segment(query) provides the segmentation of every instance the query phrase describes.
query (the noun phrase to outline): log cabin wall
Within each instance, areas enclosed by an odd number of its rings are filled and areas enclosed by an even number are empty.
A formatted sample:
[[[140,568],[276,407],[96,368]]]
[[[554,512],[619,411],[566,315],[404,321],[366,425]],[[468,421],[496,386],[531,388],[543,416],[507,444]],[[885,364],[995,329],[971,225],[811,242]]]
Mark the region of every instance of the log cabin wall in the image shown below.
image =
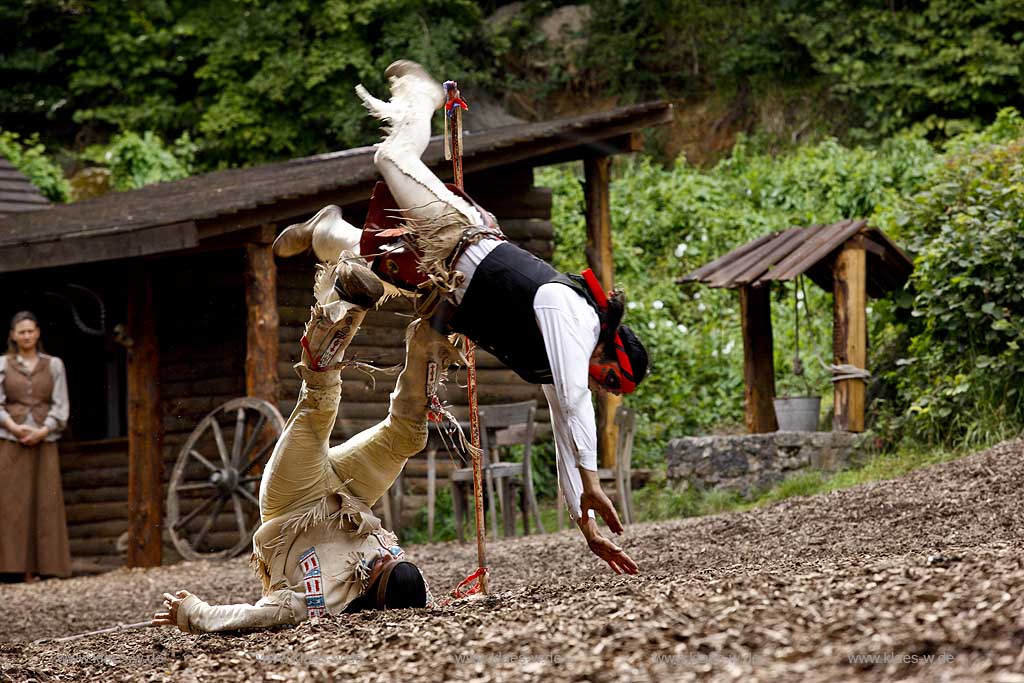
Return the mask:
[[[229,400],[245,395],[245,343],[244,250],[235,249],[177,257],[151,262],[160,364],[160,382],[164,435],[162,451],[164,490],[159,504],[163,509],[167,482],[182,444],[201,419],[210,411]],[[100,571],[124,565],[126,559],[128,520],[128,438],[82,441],[68,440],[61,443],[61,466],[74,572]],[[165,562],[179,559],[165,532],[163,552]],[[224,513],[212,530],[231,529],[234,525],[229,513]]]
[[[125,563],[126,544],[122,536],[128,531],[128,442],[126,438],[86,441],[61,441],[60,446],[60,461],[73,573],[104,571],[121,566]]]
[[[246,322],[245,276],[246,256],[243,248],[233,248],[209,253],[195,254],[164,262],[156,286],[157,325],[160,348],[160,369],[164,432],[163,453],[163,495],[166,500],[168,481],[181,446],[205,415],[230,400],[245,396]],[[231,506],[226,506],[212,527],[208,538],[230,544],[236,536]],[[164,530],[164,562],[176,561],[179,557]],[[216,459],[216,451],[206,444],[200,444],[208,458]],[[195,500],[181,500],[182,513],[189,512]],[[224,435],[230,445],[233,435],[230,431]]]
[[[532,167],[505,167],[500,172],[482,173],[466,176],[466,190],[481,206],[495,214],[502,228],[511,240],[545,260],[551,260],[554,245],[551,218],[552,194],[550,188],[534,187]],[[278,260],[278,283],[281,397],[280,408],[286,418],[293,408],[301,383],[291,367],[300,359],[303,325],[308,320],[315,260],[311,257]],[[387,415],[389,396],[394,387],[396,377],[378,373],[375,381],[363,371],[347,368],[343,373],[342,402],[332,441],[337,443],[377,423]],[[404,359],[404,329],[412,319],[412,307],[402,300],[391,300],[380,310],[369,313],[350,350],[365,361],[388,366],[400,365]],[[538,403],[537,424],[538,441],[550,438],[550,424],[546,401],[539,386],[527,384],[487,352],[477,351],[479,405],[536,399]],[[409,524],[426,503],[426,458],[418,457],[410,460],[404,471],[403,525]],[[444,397],[459,419],[468,419],[466,390],[457,386],[466,382],[464,371],[449,379]],[[442,454],[438,458],[438,487],[446,486],[449,470],[463,465]],[[360,226],[366,214],[366,205],[343,206],[343,215],[352,223]]]

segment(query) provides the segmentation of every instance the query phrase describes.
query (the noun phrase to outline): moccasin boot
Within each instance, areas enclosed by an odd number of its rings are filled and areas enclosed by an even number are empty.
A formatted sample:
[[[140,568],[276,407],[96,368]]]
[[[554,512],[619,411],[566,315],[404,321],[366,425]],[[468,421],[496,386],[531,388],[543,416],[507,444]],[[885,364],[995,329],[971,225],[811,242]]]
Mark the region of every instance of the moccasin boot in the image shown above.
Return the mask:
[[[355,90],[371,114],[386,122],[384,140],[377,146],[374,162],[389,188],[404,218],[414,225],[434,224],[432,230],[449,227],[456,232],[455,242],[464,228],[485,224],[479,211],[468,202],[448,189],[422,161],[421,157],[431,139],[431,121],[434,111],[443,106],[446,99],[444,87],[416,62],[403,60],[391,64],[386,71],[391,93],[390,101],[385,102],[370,95],[361,84]],[[417,226],[412,230],[429,243],[432,239]],[[437,245],[422,245],[424,253]]]
[[[362,230],[344,220],[340,208],[335,205],[327,205],[306,222],[289,226],[277,237],[273,245],[274,254],[281,257],[288,257],[303,253],[311,249],[320,261],[331,263],[337,261],[343,251],[358,253]]]
[[[445,103],[446,97],[443,86],[435,79],[418,63],[407,60],[399,60],[389,65],[385,72],[389,82],[390,100],[385,102],[371,95],[361,84],[356,86],[356,92],[372,115],[395,125],[426,119],[428,126],[431,115]]]
[[[372,115],[388,123],[387,136],[378,146],[375,161],[382,156],[401,158],[407,156],[418,160],[425,150],[431,135],[431,121],[434,112],[444,104],[446,98],[443,86],[426,72],[419,64],[406,60],[391,63],[385,73],[389,80],[390,100],[385,102],[370,95],[362,85],[356,85],[356,92]]]
[[[334,290],[337,295],[342,301],[349,302],[366,309],[376,306],[385,295],[385,285],[375,273],[367,266],[365,261],[356,254],[350,251],[343,251],[337,260]]]
[[[417,320],[409,325],[406,337],[406,364],[398,378],[395,390],[391,395],[390,413],[399,419],[425,420],[431,399],[436,394],[450,366],[456,363],[464,363],[464,357],[449,339],[432,328],[427,320]]]
[[[318,372],[336,369],[369,309],[376,305],[384,293],[383,283],[365,265],[361,259],[349,252],[345,252],[333,265],[319,265],[314,287],[315,303],[311,310],[311,316],[301,341],[304,351],[302,363],[308,369]]]

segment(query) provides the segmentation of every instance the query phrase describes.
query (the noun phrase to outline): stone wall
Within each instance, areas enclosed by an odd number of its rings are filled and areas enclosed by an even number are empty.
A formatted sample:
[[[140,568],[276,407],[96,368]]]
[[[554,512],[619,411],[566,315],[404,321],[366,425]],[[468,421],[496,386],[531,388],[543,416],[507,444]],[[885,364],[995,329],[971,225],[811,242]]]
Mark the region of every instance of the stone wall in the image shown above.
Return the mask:
[[[840,470],[858,459],[858,435],[845,432],[773,432],[775,433],[732,436],[683,437],[671,440],[667,448],[667,475],[671,483],[680,484],[688,482],[699,487],[722,489],[740,492],[744,495],[771,487],[796,472],[811,468],[830,472]]]

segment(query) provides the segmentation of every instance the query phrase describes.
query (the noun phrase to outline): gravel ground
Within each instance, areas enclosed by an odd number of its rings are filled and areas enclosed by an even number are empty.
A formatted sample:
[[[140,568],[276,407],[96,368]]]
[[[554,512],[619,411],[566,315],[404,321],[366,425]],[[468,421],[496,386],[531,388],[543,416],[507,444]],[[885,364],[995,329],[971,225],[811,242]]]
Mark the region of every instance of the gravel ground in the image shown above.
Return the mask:
[[[4,681],[324,681],[353,678],[358,680],[735,681],[985,681],[1024,683],[1024,517],[1021,503],[1024,484],[1024,438],[958,461],[923,469],[900,479],[782,503],[749,512],[631,526],[624,542],[642,569],[637,577],[617,577],[591,557],[575,531],[490,543],[494,595],[445,608],[356,615],[259,632],[189,636],[168,628],[121,632],[65,643],[32,644],[32,640],[145,619],[160,606],[160,592],[186,588],[213,602],[256,601],[260,591],[242,559],[220,563],[197,562],[30,585],[0,585],[0,667]],[[439,544],[406,549],[423,568],[436,593],[452,586],[475,566],[474,545]]]

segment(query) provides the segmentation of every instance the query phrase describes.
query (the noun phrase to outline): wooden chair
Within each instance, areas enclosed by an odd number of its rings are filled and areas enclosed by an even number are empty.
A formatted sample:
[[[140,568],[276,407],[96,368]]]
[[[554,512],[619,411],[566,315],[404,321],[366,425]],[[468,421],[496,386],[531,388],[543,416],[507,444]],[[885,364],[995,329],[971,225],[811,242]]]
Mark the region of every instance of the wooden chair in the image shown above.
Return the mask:
[[[397,534],[401,531],[402,512],[404,493],[404,473],[400,472],[398,476],[391,486],[381,499],[378,504],[383,514],[385,528],[390,530]]]
[[[433,542],[435,523],[435,516],[437,481],[437,454],[439,449],[448,455],[452,447],[460,453],[462,452],[456,434],[442,434],[443,429],[434,422],[428,422],[428,439],[425,451],[427,463],[427,504],[428,526],[428,542]],[[460,425],[465,433],[469,435],[470,425],[468,421],[464,422],[460,421]]]
[[[633,523],[633,510],[631,484],[632,472],[631,463],[635,426],[635,412],[620,404],[616,412],[615,421],[617,432],[615,468],[598,468],[598,477],[603,482],[608,481],[614,484],[616,502],[623,525]],[[563,529],[565,510],[562,491],[559,484],[558,528]]]
[[[531,454],[537,401],[532,400],[519,403],[483,406],[479,408],[484,473],[488,498],[492,537],[497,540],[497,518],[495,506],[495,486],[501,503],[504,536],[514,536],[516,515],[513,503],[517,489],[519,494],[519,508],[523,517],[524,534],[530,534],[529,516],[532,512],[539,533],[544,533],[533,485]],[[466,505],[467,493],[472,491],[473,472],[471,467],[452,471],[451,478],[456,530],[460,542],[464,542],[464,519],[468,510]],[[523,462],[501,462],[499,447],[511,445],[523,445]]]
[[[447,452],[453,446],[460,451],[456,436],[449,434],[444,434],[436,422],[427,422],[428,434],[427,443],[422,454],[426,456],[427,474],[427,492],[428,542],[432,542],[435,528],[435,518],[437,479],[437,455],[439,451]],[[405,471],[403,470],[378,504],[384,520],[385,527],[397,533],[402,525],[402,512],[404,499]],[[470,427],[469,423],[460,421],[460,425],[468,435]]]

